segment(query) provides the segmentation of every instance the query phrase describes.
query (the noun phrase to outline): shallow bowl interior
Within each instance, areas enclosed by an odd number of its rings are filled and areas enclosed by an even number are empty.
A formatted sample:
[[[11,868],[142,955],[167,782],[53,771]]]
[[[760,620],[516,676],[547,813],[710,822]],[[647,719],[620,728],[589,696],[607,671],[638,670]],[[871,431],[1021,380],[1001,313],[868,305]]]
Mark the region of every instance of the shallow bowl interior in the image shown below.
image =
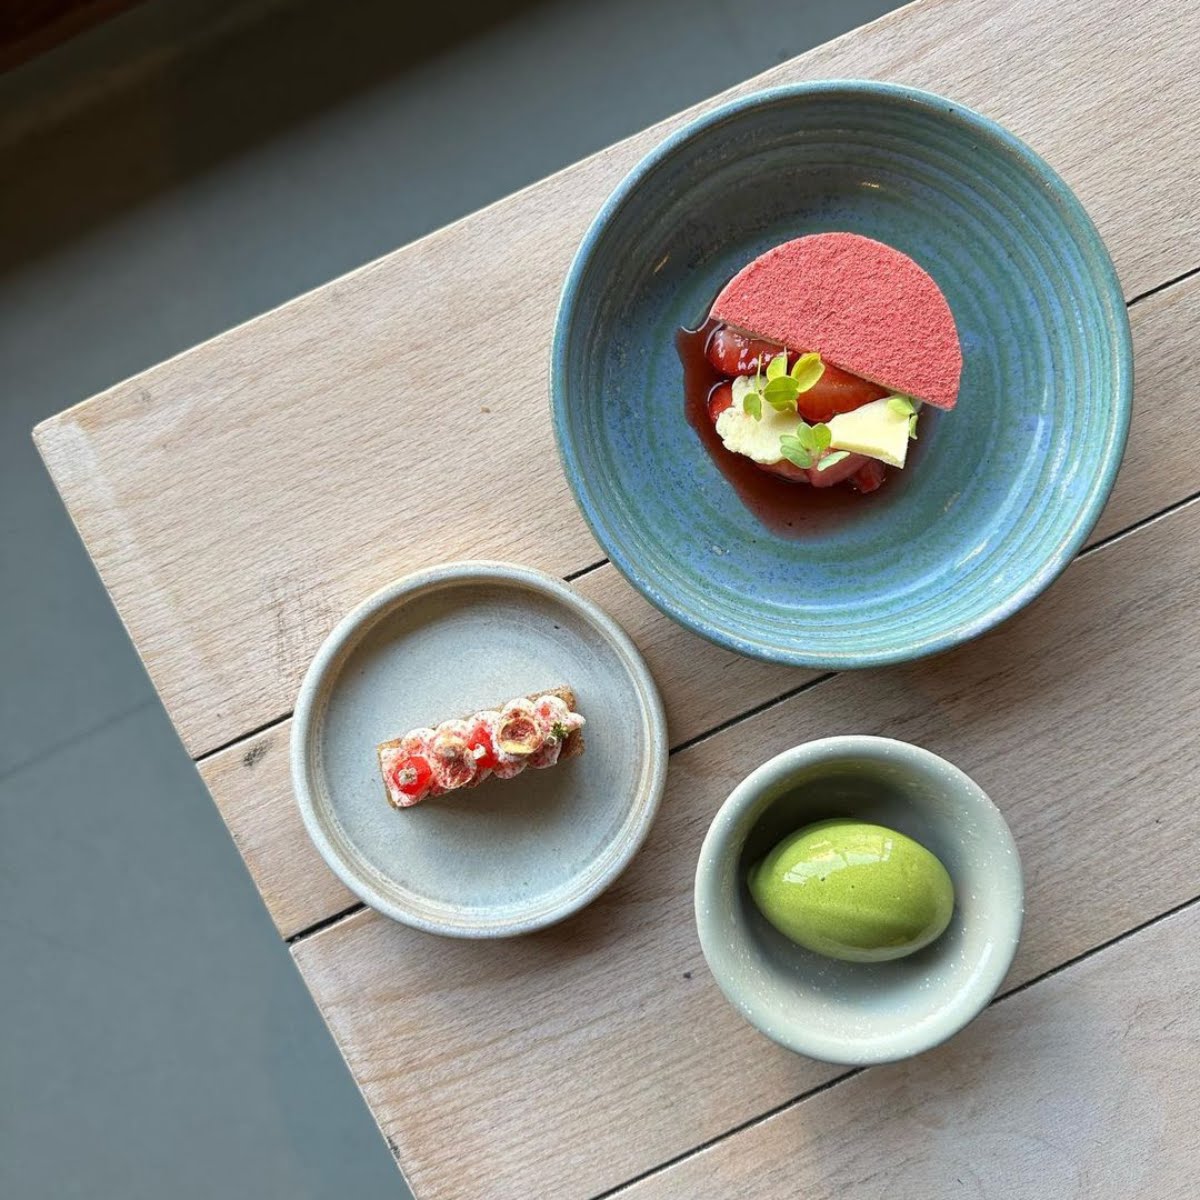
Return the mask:
[[[562,919],[596,897],[624,868],[643,840],[655,814],[665,779],[667,746],[660,700],[648,671],[630,640],[609,617],[558,579],[504,563],[459,563],[410,575],[369,598],[336,627],[314,659],[297,700],[292,733],[292,779],[307,832],[331,868],[365,903],[398,920],[431,932],[464,937],[498,937],[528,932]],[[396,811],[387,803],[374,747],[386,738],[562,684],[571,685],[587,722],[583,756],[509,780],[489,779],[479,786]]]
[[[824,83],[762,92],[701,118],[653,151],[614,193],[583,242],[561,298],[551,370],[553,413],[565,469],[582,511],[613,562],[653,603],[683,624],[739,652],[779,661],[834,668],[891,662],[942,649],[981,632],[1039,593],[1070,560],[1096,519],[1113,482],[1125,441],[1131,393],[1131,350],[1122,294],[1100,236],[1070,191],[1032,151],[987,119],[937,96],[874,83]],[[718,289],[746,262],[783,239],[842,229],[883,240],[917,259],[943,288],[958,323],[965,363],[960,399],[953,413],[925,412],[909,466],[873,495],[832,511],[799,494],[793,527],[770,530],[747,508],[686,420],[675,332],[701,323]]]
[[[821,1060],[858,1065],[904,1058],[937,1044],[966,1024],[989,1001],[1008,969],[1019,938],[1023,893],[1018,853],[1005,821],[985,793],[964,774],[931,752],[888,739],[843,737],[810,743],[776,757],[742,782],[716,816],[703,845],[696,876],[696,916],[704,953],[722,991],[753,1025],[783,1045]],[[921,842],[941,859],[955,884],[955,911],[947,931],[934,944],[906,958],[879,964],[842,963],[803,949],[779,933],[761,916],[746,887],[747,871],[784,837],[813,821],[841,815],[889,826]]]

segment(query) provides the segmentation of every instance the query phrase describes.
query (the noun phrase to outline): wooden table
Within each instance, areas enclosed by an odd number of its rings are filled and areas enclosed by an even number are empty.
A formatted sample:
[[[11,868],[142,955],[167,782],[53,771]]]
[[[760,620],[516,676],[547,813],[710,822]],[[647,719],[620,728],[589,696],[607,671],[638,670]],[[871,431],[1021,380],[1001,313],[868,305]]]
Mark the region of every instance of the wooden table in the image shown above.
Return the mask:
[[[910,667],[829,676],[736,659],[657,615],[605,561],[574,508],[553,451],[545,397],[547,347],[559,288],[577,241],[610,187],[680,116],[46,421],[35,437],[121,615],[394,1153],[419,1197],[590,1197],[623,1188],[633,1197],[938,1197],[1193,1196],[1200,1071],[1197,736],[1200,731],[1200,408],[1199,13],[1185,1],[923,0],[735,90],[807,78],[869,76],[937,89],[1001,121],[1043,153],[1079,193],[1112,250],[1129,303],[1139,367],[1132,437],[1115,493],[1088,547],[1045,598],[977,643]],[[486,555],[556,571],[618,618],[644,651],[665,696],[673,749],[666,801],[648,844],[619,883],[583,914],[550,932],[495,945],[436,940],[365,911],[326,869],[304,837],[287,779],[288,710],[310,656],[340,614],[387,580],[431,562]],[[760,760],[800,740],[849,730],[891,735],[925,744],[973,773],[1002,807],[1021,847],[1029,888],[1026,934],[999,1001],[953,1043],[904,1065],[851,1073],[789,1054],[757,1034],[720,998],[701,957],[691,917],[691,876],[702,832],[732,785]],[[504,364],[485,406],[462,406],[443,435],[398,449],[391,435],[439,382],[438,350],[449,341],[472,346],[479,361]],[[519,484],[530,520],[495,523],[485,514]],[[463,470],[462,446],[489,447]]]

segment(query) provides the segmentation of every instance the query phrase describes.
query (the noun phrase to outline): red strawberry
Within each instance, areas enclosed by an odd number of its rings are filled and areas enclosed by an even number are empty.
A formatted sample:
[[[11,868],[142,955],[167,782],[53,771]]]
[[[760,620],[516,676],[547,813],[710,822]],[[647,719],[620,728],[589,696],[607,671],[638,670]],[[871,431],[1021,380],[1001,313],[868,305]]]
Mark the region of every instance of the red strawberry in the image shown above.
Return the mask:
[[[393,769],[391,780],[396,789],[406,796],[411,797],[419,796],[428,786],[432,777],[432,770],[428,761],[422,756],[412,755],[399,761]]]
[[[872,492],[881,486],[886,476],[886,466],[875,459],[866,459],[861,467],[856,471],[851,480],[853,486],[861,493],[867,493]]]
[[[767,363],[784,349],[781,345],[753,338],[722,325],[712,333],[706,347],[706,355],[712,366],[729,378],[755,372],[759,365],[765,370]]]
[[[485,721],[478,721],[473,727],[468,737],[468,750],[475,759],[478,768],[481,772],[485,770],[494,770],[498,762],[497,756],[490,731]]]
[[[800,416],[810,423],[828,422],[836,414],[851,411],[890,394],[887,390],[826,363],[821,378],[814,386],[797,397],[797,408]]]

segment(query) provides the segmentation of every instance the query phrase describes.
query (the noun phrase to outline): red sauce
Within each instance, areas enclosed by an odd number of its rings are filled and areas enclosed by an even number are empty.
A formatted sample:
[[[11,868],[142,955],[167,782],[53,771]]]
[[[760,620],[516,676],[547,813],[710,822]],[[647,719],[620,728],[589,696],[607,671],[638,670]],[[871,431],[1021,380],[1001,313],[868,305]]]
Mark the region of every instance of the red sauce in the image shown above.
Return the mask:
[[[713,390],[726,380],[709,362],[705,353],[707,342],[718,322],[709,320],[697,330],[680,329],[676,335],[676,347],[683,367],[686,416],[715,463],[732,486],[742,503],[766,528],[783,537],[799,539],[811,536],[840,521],[842,515],[873,501],[873,495],[858,494],[848,483],[820,489],[782,479],[761,470],[749,459],[725,448],[708,413],[708,400]]]

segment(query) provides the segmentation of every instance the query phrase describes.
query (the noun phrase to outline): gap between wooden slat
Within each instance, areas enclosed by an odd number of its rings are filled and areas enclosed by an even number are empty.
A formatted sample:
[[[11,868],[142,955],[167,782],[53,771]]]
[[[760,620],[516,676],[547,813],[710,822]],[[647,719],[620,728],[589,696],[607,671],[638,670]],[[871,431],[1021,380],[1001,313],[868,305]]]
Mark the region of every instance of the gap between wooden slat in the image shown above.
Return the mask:
[[[1182,273],[1134,296],[1126,304],[1127,309],[1131,308],[1136,304],[1186,280],[1200,273],[1200,265]]]
[[[365,910],[367,906],[362,902],[357,902],[285,938],[286,944],[290,946],[308,937],[325,931]]]
[[[1200,498],[1200,492],[1194,492],[1173,503],[1110,534],[1096,542],[1088,545],[1077,554],[1075,561],[1114,544],[1163,519],[1187,507]]]
[[[777,1105],[729,1130],[698,1145],[647,1171],[642,1172],[618,1185],[594,1196],[591,1200],[610,1200],[645,1181],[663,1173],[732,1138],[809,1101],[868,1071],[868,1066],[851,1069],[842,1074]],[[1151,917],[996,996],[988,1003],[989,1008],[1034,987],[1184,911],[1200,902],[1199,894]]]

